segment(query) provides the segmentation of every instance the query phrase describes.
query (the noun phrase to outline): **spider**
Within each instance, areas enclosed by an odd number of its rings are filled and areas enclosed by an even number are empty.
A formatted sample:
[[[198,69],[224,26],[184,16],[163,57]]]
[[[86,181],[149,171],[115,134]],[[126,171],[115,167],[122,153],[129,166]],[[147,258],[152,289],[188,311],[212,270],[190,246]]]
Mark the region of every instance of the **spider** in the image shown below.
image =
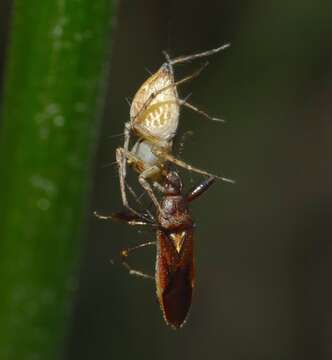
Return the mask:
[[[199,75],[202,70],[207,64],[194,73],[178,81],[175,81],[173,66],[177,64],[188,62],[195,59],[213,55],[227,48],[230,44],[226,44],[217,48],[187,56],[182,56],[172,59],[165,51],[166,62],[143,83],[135,95],[130,108],[130,121],[125,124],[124,131],[124,146],[116,149],[116,161],[118,166],[121,194],[123,205],[134,214],[140,214],[130,206],[128,202],[126,188],[127,164],[133,167],[139,174],[138,179],[140,184],[147,193],[160,213],[164,213],[148,180],[157,188],[161,186],[159,182],[161,177],[167,174],[166,164],[170,162],[185,169],[207,176],[213,176],[227,182],[235,182],[230,179],[213,175],[203,170],[197,168],[175,157],[172,153],[173,140],[176,134],[179,122],[180,107],[185,106],[211,120],[216,121],[224,121],[209,115],[192,105],[187,100],[180,99],[177,90],[177,86],[186,82]],[[130,151],[129,147],[131,134],[136,136],[137,140]]]

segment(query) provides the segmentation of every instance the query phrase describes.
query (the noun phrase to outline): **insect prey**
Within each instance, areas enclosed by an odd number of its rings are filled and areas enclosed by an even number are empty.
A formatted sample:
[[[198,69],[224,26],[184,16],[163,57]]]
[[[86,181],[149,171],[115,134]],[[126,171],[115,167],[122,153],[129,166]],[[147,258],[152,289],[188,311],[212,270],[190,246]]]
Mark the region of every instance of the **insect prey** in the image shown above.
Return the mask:
[[[154,278],[156,286],[156,295],[166,323],[175,329],[179,328],[185,323],[192,301],[192,295],[195,284],[194,265],[194,222],[189,210],[189,204],[201,195],[214,183],[216,177],[209,177],[183,195],[183,187],[181,179],[177,172],[169,171],[164,178],[163,185],[158,186],[158,190],[162,192],[160,204],[156,208],[156,217],[149,219],[143,214],[128,212],[115,213],[110,216],[103,216],[96,213],[97,218],[119,220],[134,226],[150,226],[155,232],[156,240],[140,244],[132,248],[126,249],[121,252],[123,264],[131,274],[147,278]],[[156,264],[154,277],[133,269],[127,262],[127,258],[130,252],[150,245],[156,245]]]

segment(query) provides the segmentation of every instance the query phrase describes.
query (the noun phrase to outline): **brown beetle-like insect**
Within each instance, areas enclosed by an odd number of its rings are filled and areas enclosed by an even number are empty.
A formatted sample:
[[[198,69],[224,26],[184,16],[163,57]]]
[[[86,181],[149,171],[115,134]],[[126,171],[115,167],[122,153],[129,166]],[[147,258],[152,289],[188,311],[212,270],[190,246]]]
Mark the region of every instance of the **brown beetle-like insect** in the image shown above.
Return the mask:
[[[124,221],[130,225],[151,226],[156,230],[156,241],[139,244],[138,246],[122,251],[123,264],[131,274],[147,278],[154,278],[156,285],[156,294],[166,323],[176,329],[181,327],[184,323],[190,308],[195,281],[194,270],[194,252],[193,248],[194,222],[189,210],[188,204],[205,192],[215,181],[215,177],[209,177],[201,183],[193,188],[185,195],[182,192],[183,185],[180,177],[176,171],[169,171],[166,175],[163,185],[157,187],[162,193],[162,198],[159,205],[156,209],[156,219],[151,215],[128,212],[116,213],[110,216],[104,216],[94,213],[98,218]],[[157,251],[156,260],[156,271],[154,277],[133,269],[129,265],[126,260],[130,252],[139,248],[156,244]]]

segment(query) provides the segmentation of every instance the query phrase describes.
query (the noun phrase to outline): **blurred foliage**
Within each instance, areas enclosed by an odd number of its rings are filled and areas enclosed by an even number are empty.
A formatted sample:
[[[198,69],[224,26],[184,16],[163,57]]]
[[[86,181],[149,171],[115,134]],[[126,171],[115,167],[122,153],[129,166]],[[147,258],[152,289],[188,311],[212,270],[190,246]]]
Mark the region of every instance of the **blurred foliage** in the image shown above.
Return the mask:
[[[79,255],[79,239],[82,234],[84,214],[89,186],[88,172],[95,141],[99,113],[102,105],[108,43],[111,22],[112,6],[109,0],[92,1],[88,0],[27,1],[17,0],[12,10],[12,20],[5,78],[0,145],[0,203],[0,359],[54,359],[58,357],[66,326],[66,318],[75,286],[74,275]]]

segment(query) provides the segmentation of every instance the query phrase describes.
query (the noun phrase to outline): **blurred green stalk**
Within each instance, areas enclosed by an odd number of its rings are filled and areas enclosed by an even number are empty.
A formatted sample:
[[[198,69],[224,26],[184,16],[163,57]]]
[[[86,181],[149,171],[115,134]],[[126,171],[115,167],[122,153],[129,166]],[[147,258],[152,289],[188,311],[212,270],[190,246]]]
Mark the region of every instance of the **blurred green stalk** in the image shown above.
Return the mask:
[[[80,240],[83,234],[90,177],[89,172],[103,96],[103,87],[109,41],[112,8],[110,0],[42,0],[17,0],[14,7],[8,54],[0,134],[0,360],[58,359],[62,349],[73,291],[76,283],[75,277],[80,253]]]

